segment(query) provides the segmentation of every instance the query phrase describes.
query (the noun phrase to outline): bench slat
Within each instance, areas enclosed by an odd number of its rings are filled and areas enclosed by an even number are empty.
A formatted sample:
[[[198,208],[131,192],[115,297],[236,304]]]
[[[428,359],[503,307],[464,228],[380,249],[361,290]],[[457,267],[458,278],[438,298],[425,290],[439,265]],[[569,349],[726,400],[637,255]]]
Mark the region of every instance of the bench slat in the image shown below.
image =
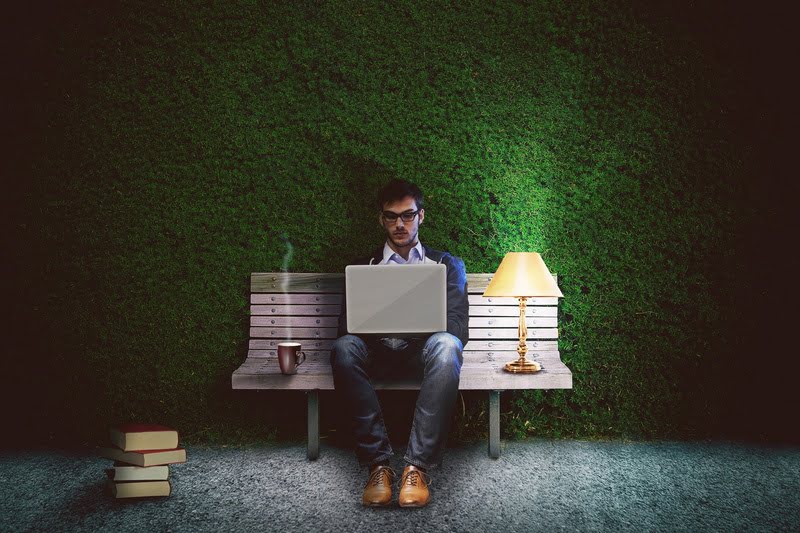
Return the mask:
[[[253,304],[272,305],[287,304],[293,305],[304,304],[310,305],[321,304],[333,304],[337,305],[341,304],[342,298],[342,294],[324,294],[302,293],[295,294],[273,293],[252,293],[250,303]]]
[[[311,305],[296,303],[291,305],[277,304],[269,305],[258,304],[250,306],[250,314],[254,316],[287,316],[302,315],[325,316],[338,316],[340,312],[340,304],[321,304]],[[519,306],[482,306],[470,305],[469,316],[519,316]],[[544,316],[557,317],[557,307],[547,306],[526,306],[526,316]]]
[[[298,338],[292,337],[292,341],[301,343],[304,350],[331,350],[335,339],[316,339]],[[276,349],[279,343],[285,341],[286,339],[251,339],[249,341],[249,350],[261,350]]]
[[[513,317],[476,317],[470,316],[469,321],[470,333],[473,328],[485,328],[489,327],[508,328],[518,328],[520,320],[519,316]],[[557,327],[557,318],[553,317],[526,317],[525,322],[528,328],[553,328]]]
[[[468,298],[470,305],[479,305],[484,306],[488,305],[497,306],[513,306],[519,309],[519,299],[510,297],[482,297],[482,291],[478,294],[470,294],[478,290],[473,291],[472,287],[468,286]],[[557,298],[543,297],[545,298],[529,298],[525,301],[527,306],[558,306]]]
[[[277,326],[300,327],[338,327],[338,317],[334,316],[251,316],[250,326],[254,327],[268,327]],[[518,327],[519,317],[474,317],[470,316],[468,324],[470,329],[475,328],[484,328],[499,327],[509,328]],[[527,328],[552,328],[557,326],[557,319],[553,317],[526,317]]]
[[[518,340],[503,340],[499,341],[495,340],[475,340],[471,339],[464,348],[470,350],[516,351]],[[334,339],[314,339],[294,338],[292,339],[302,344],[304,350],[332,350]],[[276,349],[279,342],[283,342],[285,339],[249,339],[249,350],[263,350]],[[553,351],[558,349],[557,341],[541,340],[533,340],[529,339],[527,343],[529,350]]]
[[[481,329],[476,329],[470,328],[470,339],[496,339],[500,340],[519,339],[519,335],[518,328],[509,329],[503,328]],[[558,328],[534,328],[527,330],[528,334],[527,339],[553,339],[558,338]]]
[[[338,335],[338,329],[333,327],[327,328],[289,328],[277,326],[272,328],[262,327],[250,327],[250,338],[300,338],[323,339],[335,339]]]
[[[465,350],[463,353],[464,362],[477,362],[500,361],[504,363],[513,359],[517,355],[515,351],[509,351]],[[301,350],[307,355],[309,364],[313,361],[323,361],[328,364],[331,350]],[[247,358],[256,360],[272,358],[277,361],[277,350],[249,350]],[[536,359],[542,357],[552,357],[552,351],[530,351],[526,354],[528,358]]]
[[[338,316],[251,316],[250,325],[254,327],[263,326],[269,327],[274,326],[314,327],[334,327],[338,328]]]
[[[250,310],[252,315],[273,315],[277,316],[284,315],[297,315],[338,316],[340,312],[340,305],[325,305],[322,304],[318,305],[251,305]]]
[[[519,306],[479,306],[471,304],[469,308],[469,316],[508,316],[519,317]],[[557,307],[547,306],[526,306],[526,316],[540,316],[557,317]]]
[[[249,335],[252,338],[288,338],[291,334],[291,338],[330,339],[338,338],[338,329],[331,327],[307,328],[291,328],[276,326],[274,327],[251,327]],[[474,329],[470,328],[470,339],[489,339],[508,340],[518,338],[518,328],[510,328]],[[529,328],[527,339],[553,339],[558,338],[558,328]]]
[[[483,366],[492,367],[504,364],[517,356],[514,352],[476,351],[464,352],[464,365],[471,368]],[[279,373],[279,367],[275,351],[251,351],[240,369],[253,371],[257,373],[272,372]],[[326,375],[331,373],[330,364],[330,351],[304,351],[308,359],[301,366],[304,374],[317,374]],[[547,362],[561,359],[558,351],[541,351],[539,352],[529,352],[529,357],[542,362]]]
[[[477,373],[490,373],[509,361],[484,361],[476,359],[471,361],[465,361],[462,367],[462,374],[466,372]],[[301,364],[302,372],[298,369],[298,373],[309,376],[314,375],[322,377],[331,375],[330,366],[329,362],[321,363],[312,363],[308,362]],[[273,366],[278,367],[277,359],[274,358],[260,359],[266,362],[266,366],[262,365],[258,366],[249,366],[241,369],[243,374],[251,374],[256,375],[273,373],[277,375],[279,371],[273,371]]]
[[[257,293],[294,292],[304,292],[343,293],[344,273],[294,273],[274,272],[272,273],[251,273],[251,292]]]
[[[292,305],[304,304],[308,305],[319,304],[340,304],[342,300],[342,294],[326,293],[290,293],[286,294],[281,293],[251,293],[250,304],[273,305],[285,304]],[[484,297],[480,294],[469,294],[468,299],[471,306],[519,307],[519,300],[511,297]],[[530,298],[526,300],[526,306],[557,306],[557,298]]]
[[[518,337],[514,340],[489,340],[471,339],[464,347],[465,350],[482,350],[505,351],[516,351],[519,343]],[[527,346],[530,351],[538,350],[541,351],[558,351],[558,342],[554,340],[536,340],[528,338],[526,341]]]

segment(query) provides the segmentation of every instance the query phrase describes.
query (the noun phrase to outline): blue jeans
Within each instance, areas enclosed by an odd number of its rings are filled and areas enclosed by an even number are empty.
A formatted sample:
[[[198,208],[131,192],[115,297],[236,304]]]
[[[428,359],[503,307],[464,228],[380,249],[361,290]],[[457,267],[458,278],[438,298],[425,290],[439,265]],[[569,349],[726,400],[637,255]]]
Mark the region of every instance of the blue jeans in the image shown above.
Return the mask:
[[[330,357],[335,388],[349,412],[356,441],[356,455],[360,464],[369,466],[390,458],[394,453],[390,444],[377,396],[370,379],[385,376],[422,379],[405,459],[407,463],[426,469],[440,467],[457,397],[461,367],[463,363],[463,346],[458,338],[448,332],[438,332],[423,340],[412,340],[406,345],[393,349],[378,342],[366,342],[356,335],[345,335],[336,340]]]

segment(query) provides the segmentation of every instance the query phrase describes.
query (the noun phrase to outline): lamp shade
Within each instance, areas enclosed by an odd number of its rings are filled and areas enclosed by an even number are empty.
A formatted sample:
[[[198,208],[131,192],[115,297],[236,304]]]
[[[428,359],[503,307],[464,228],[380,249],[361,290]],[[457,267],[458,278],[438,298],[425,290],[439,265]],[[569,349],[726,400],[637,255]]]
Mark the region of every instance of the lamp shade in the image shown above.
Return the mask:
[[[505,255],[494,276],[483,294],[486,297],[564,297],[539,253],[531,252],[510,252]]]

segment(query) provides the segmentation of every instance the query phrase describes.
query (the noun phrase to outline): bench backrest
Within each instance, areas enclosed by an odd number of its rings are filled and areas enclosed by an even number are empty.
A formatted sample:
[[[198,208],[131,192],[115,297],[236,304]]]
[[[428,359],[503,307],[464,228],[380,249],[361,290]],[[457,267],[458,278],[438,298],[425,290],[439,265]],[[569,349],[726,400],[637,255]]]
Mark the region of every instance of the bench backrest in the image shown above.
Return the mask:
[[[304,350],[330,351],[338,332],[338,318],[344,286],[344,275],[340,273],[255,273],[251,274],[250,339],[249,350],[264,351],[263,355],[275,355],[278,343],[291,339],[302,343]],[[482,294],[494,274],[467,274],[468,286],[470,339],[464,351],[515,351],[518,344],[519,300],[515,298],[484,298]],[[529,351],[558,351],[557,298],[532,298],[527,300],[526,317]]]

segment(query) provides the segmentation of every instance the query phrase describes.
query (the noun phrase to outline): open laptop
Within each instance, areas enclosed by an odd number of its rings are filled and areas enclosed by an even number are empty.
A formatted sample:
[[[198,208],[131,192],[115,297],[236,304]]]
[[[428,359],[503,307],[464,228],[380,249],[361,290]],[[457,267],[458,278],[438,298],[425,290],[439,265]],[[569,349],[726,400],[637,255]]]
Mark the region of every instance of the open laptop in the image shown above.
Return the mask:
[[[447,331],[446,268],[445,264],[422,264],[404,265],[390,264],[386,265],[350,265],[345,268],[345,289],[347,305],[347,329],[350,334],[417,334]]]

